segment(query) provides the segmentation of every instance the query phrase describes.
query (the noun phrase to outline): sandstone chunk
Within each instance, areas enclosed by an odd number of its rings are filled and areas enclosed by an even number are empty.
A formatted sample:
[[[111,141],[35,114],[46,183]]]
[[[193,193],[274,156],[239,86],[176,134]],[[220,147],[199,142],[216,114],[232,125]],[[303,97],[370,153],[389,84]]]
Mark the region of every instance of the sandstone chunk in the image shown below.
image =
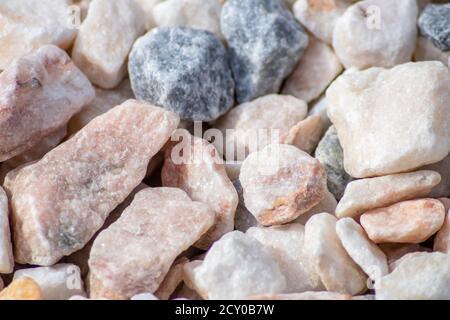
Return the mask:
[[[418,243],[423,242],[439,230],[444,222],[445,213],[444,206],[438,200],[432,199],[423,199],[419,200],[412,200],[400,202],[388,207],[371,210],[363,214],[360,219],[361,223],[368,235],[370,239],[376,243],[385,243],[389,242],[396,243]]]
[[[130,100],[92,121],[72,138],[46,154],[43,159],[20,170],[13,184],[12,191],[12,221],[15,246],[15,257],[17,262],[41,265],[52,265],[62,257],[81,249],[102,225],[108,215],[144,178],[149,160],[163,145],[177,126],[179,119],[175,114],[145,103]]]
[[[430,39],[436,47],[443,51],[450,51],[450,3],[444,4],[428,4],[422,12],[419,18],[418,23],[420,30],[421,34],[426,37]]]
[[[351,176],[360,178],[402,172],[442,160],[450,151],[450,127],[445,119],[450,118],[450,74],[447,68],[439,62],[419,62],[400,65],[388,70],[380,68],[373,68],[365,71],[349,73],[338,78],[330,87],[327,92],[328,113],[337,130],[344,153],[344,167]]]
[[[0,274],[12,273],[14,265],[14,260],[12,250],[11,238],[10,229],[9,218],[8,199],[6,194],[4,190],[0,186]]]
[[[325,170],[319,162],[304,152],[292,146],[272,144],[257,152],[250,154],[243,163],[239,179],[243,187],[245,204],[249,211],[257,218],[258,222],[265,226],[283,224],[294,220],[318,204],[324,197],[326,190],[326,175]]]
[[[0,300],[41,300],[43,299],[42,295],[41,290],[37,283],[30,278],[25,277],[14,281],[6,288],[0,292]]]

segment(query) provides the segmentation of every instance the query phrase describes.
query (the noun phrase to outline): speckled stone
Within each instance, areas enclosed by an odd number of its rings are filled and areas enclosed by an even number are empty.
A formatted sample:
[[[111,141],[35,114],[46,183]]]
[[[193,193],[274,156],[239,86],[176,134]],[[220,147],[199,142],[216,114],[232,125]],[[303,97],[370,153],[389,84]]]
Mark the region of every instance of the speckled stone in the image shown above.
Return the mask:
[[[214,120],[229,110],[234,105],[234,83],[227,59],[226,50],[218,38],[208,31],[179,27],[158,27],[136,41],[130,54],[128,68],[133,90],[137,98],[147,101],[175,112],[184,120],[205,121]]]
[[[229,0],[223,5],[221,20],[221,28],[230,48],[230,62],[236,84],[236,94],[238,102],[242,103],[267,94],[278,92],[283,81],[293,70],[308,44],[308,36],[301,26],[297,23],[291,12],[278,0]]]
[[[434,45],[442,51],[450,51],[450,3],[445,4],[428,4],[422,12],[419,18],[418,23],[420,31],[422,35],[428,38],[432,41]]]

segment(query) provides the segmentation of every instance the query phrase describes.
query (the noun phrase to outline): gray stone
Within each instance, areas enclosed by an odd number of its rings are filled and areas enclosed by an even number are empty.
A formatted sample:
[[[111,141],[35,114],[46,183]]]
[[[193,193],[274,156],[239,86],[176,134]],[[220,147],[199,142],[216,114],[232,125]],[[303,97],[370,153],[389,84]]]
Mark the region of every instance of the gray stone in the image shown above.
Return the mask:
[[[220,40],[209,31],[193,29],[182,27],[158,27],[136,41],[130,54],[128,69],[133,90],[137,98],[150,102],[179,114],[182,119],[197,121],[210,121],[214,120],[229,110],[234,105],[234,83],[227,59],[226,51]]]
[[[230,63],[236,83],[236,94],[238,102],[242,103],[267,94],[278,92],[283,81],[293,70],[308,44],[308,37],[305,31],[296,21],[292,14],[280,0],[228,0],[223,6],[221,20],[221,29],[228,43],[230,51]]]
[[[442,51],[450,51],[450,3],[445,4],[431,4],[427,5],[421,14],[418,21],[419,28],[422,35],[430,39],[436,47],[437,47]]]
[[[243,194],[243,189],[241,184],[239,180],[235,180],[232,182],[237,192],[239,198],[239,202],[235,214],[235,229],[245,233],[249,228],[259,226],[259,223],[249,210],[245,206]]]

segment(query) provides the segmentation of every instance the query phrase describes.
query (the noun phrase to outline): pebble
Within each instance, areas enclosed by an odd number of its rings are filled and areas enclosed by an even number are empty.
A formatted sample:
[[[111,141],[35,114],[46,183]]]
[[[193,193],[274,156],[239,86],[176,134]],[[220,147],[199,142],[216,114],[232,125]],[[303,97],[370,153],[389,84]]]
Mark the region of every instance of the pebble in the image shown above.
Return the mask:
[[[352,296],[347,294],[335,293],[337,292],[322,291],[318,292],[308,291],[309,292],[295,293],[279,294],[267,295],[263,295],[253,296],[248,300],[351,300]]]
[[[65,126],[71,117],[79,111],[94,98],[94,91],[88,80],[73,63],[64,51],[51,45],[43,47],[27,56],[21,58],[11,65],[0,74],[0,98],[1,104],[0,133],[2,137],[0,145],[0,161],[5,161],[35,146],[43,138]]]
[[[411,253],[424,252],[431,252],[432,250],[426,247],[424,247],[418,244],[411,244],[407,243],[403,244],[393,243],[384,243],[379,245],[380,249],[384,252],[387,258],[388,263],[390,272],[394,269],[400,260],[405,256]]]
[[[125,76],[127,71],[126,62],[129,52],[134,42],[145,30],[144,21],[140,6],[133,0],[93,0],[90,4],[88,13],[80,28],[72,50],[72,58],[76,65],[84,72],[91,82],[103,88],[108,89],[116,87],[122,80]]]
[[[327,190],[325,193],[324,198],[315,206],[312,209],[305,213],[300,216],[293,222],[298,223],[305,225],[307,222],[313,215],[321,213],[328,213],[334,215],[337,204],[337,202],[333,194]]]
[[[421,34],[431,40],[436,47],[442,51],[450,51],[450,2],[445,4],[428,4],[421,13],[418,22],[419,29]]]
[[[427,38],[423,37],[419,37],[417,41],[414,56],[415,61],[431,61],[435,60],[440,61],[444,64],[450,67],[450,51],[445,52],[435,47],[433,43]]]
[[[442,63],[434,61],[402,64],[390,69],[374,68],[341,76],[333,82],[327,92],[328,115],[335,126],[343,149],[345,170],[353,177],[362,178],[409,171],[424,165],[437,162],[446,157],[450,149],[450,128],[446,119],[450,118],[450,73]],[[371,118],[370,124],[364,120]]]
[[[364,230],[356,221],[351,218],[344,218],[337,221],[336,226],[336,232],[343,246],[349,255],[358,266],[369,276],[371,280],[376,281],[381,277],[389,273],[389,269],[386,256],[381,249],[368,238]]]
[[[75,295],[79,295],[84,296],[83,282],[80,275],[80,271],[79,267],[72,264],[57,264],[50,267],[42,267],[22,269],[15,272],[13,280],[17,280],[25,278],[29,278],[35,281],[38,285],[41,291],[42,297],[45,300],[66,300]]]
[[[410,61],[414,52],[417,35],[417,25],[418,9],[416,0],[398,0],[394,1],[378,0],[364,0],[353,4],[337,21],[333,33],[333,46],[337,55],[345,68],[355,67],[359,69],[374,67],[381,67],[390,68],[396,65]]]
[[[327,213],[323,213],[315,215],[309,219],[305,226],[304,249],[307,254],[314,269],[320,277],[321,280],[327,290],[344,294],[355,295],[363,292],[366,288],[366,277],[360,268],[350,257],[342,245],[336,232],[336,224],[337,220],[334,216]]]
[[[348,183],[352,181],[352,177],[344,170],[344,161],[343,152],[335,126],[330,126],[320,141],[315,151],[315,158],[318,159],[325,168],[327,173],[327,185],[330,192],[334,195],[337,200],[341,199]]]
[[[450,199],[445,199],[444,202],[445,201],[444,205],[446,210],[445,209],[446,214],[443,226],[441,228],[437,233],[434,240],[434,248],[433,246],[434,251],[438,251],[444,253],[449,253],[450,255],[450,216],[448,213]],[[442,203],[444,199],[439,199]]]
[[[13,272],[14,262],[12,248],[9,218],[8,199],[6,194],[4,190],[0,186],[0,274],[7,274]]]
[[[296,21],[292,14],[280,0],[227,0],[223,7],[221,18],[221,30],[229,46],[230,62],[236,84],[236,95],[238,103],[243,103],[268,94],[279,92],[283,81],[294,69],[308,45],[308,37],[305,31]]]
[[[376,243],[420,243],[426,240],[439,230],[442,226],[444,222],[445,212],[444,206],[440,201],[433,199],[422,199],[418,200],[412,200],[400,202],[385,208],[373,209],[361,215],[360,221],[370,239]]]
[[[232,182],[237,192],[239,200],[235,215],[234,225],[234,229],[242,232],[246,232],[249,228],[259,226],[259,224],[255,217],[252,214],[245,206],[242,185],[238,179]]]
[[[0,35],[0,71],[6,69],[16,59],[29,54],[43,46],[51,44],[55,45],[64,49],[68,49],[71,45],[77,33],[76,28],[70,25],[70,7],[72,4],[72,0],[62,0],[58,1],[50,0],[22,0],[20,1],[1,1],[0,6],[0,28],[2,31]]]
[[[25,278],[18,279],[14,281],[7,287],[0,292],[0,300],[43,300],[42,292],[39,286],[35,281],[27,277],[23,277]]]
[[[330,46],[314,37],[309,37],[309,44],[303,56],[298,64],[285,83],[282,90],[283,94],[291,95],[303,100],[308,103],[319,97],[333,80],[342,72],[343,68],[333,50]]]
[[[314,207],[323,199],[326,191],[326,173],[322,165],[315,159],[293,146],[272,144],[257,152],[250,154],[243,162],[239,178],[244,191],[245,206],[255,216],[259,223],[265,226],[284,224],[294,220]]]
[[[446,197],[450,197],[450,154],[442,160],[436,163],[422,167],[421,169],[434,171],[440,174],[441,178],[440,183],[433,187],[433,188],[429,194],[429,197],[435,198]]]
[[[309,110],[308,115],[309,116],[319,116],[321,119],[324,130],[325,131],[332,125],[330,120],[327,114],[327,108],[325,95],[322,95],[318,100],[313,103]]]
[[[234,231],[227,234],[214,244],[208,252],[203,262],[197,267],[193,271],[194,280],[202,297],[212,300],[237,300],[260,294],[269,294],[282,293],[286,288],[286,280],[276,262],[262,244],[255,239],[238,231]]]
[[[282,143],[287,144],[293,145],[309,154],[312,154],[316,148],[326,130],[327,129],[323,126],[323,122],[320,116],[312,115],[301,121],[290,129],[287,139],[282,140]]]
[[[156,27],[156,23],[154,18],[153,11],[154,7],[160,3],[164,1],[162,0],[134,0],[141,6],[145,19],[145,24],[146,30],[150,30]]]
[[[174,188],[148,188],[137,193],[131,205],[127,207],[119,219],[99,235],[94,242],[89,259],[90,275],[90,296],[96,298],[101,297],[114,299],[121,298],[126,299],[142,292],[154,293],[158,288],[169,270],[176,257],[198,240],[214,223],[214,213],[206,204],[192,201],[184,191]]]
[[[159,300],[156,296],[150,293],[140,293],[130,298],[130,300]]]
[[[72,138],[51,151],[41,160],[24,168],[18,174],[12,186],[12,224],[15,247],[15,258],[17,262],[48,266],[54,264],[61,258],[82,248],[102,225],[110,212],[127,197],[130,192],[141,182],[145,175],[149,159],[158,152],[178,125],[179,118],[175,114],[142,102],[130,100],[92,121]]]
[[[137,98],[168,109],[179,114],[182,119],[194,121],[213,121],[226,112],[234,105],[234,83],[228,62],[226,50],[218,38],[208,31],[194,29],[182,27],[158,27],[136,41],[129,56],[128,69],[133,90]]]
[[[238,204],[238,195],[232,183],[228,177],[222,162],[216,149],[204,139],[188,135],[184,137],[180,143],[172,148],[169,148],[166,152],[164,165],[161,172],[162,186],[181,188],[195,201],[205,202],[213,209],[216,214],[216,220],[212,229],[197,242],[196,246],[202,249],[206,249],[215,241],[234,228],[234,220],[236,208]],[[182,158],[178,159],[179,152],[183,153]]]
[[[350,182],[346,187],[345,192],[336,209],[336,215],[338,218],[347,217],[356,217],[365,212],[372,209],[388,206],[404,200],[408,200],[423,197],[428,195],[434,186],[440,182],[441,176],[436,172],[428,170],[423,170],[414,172],[396,174],[379,177],[356,180]]]

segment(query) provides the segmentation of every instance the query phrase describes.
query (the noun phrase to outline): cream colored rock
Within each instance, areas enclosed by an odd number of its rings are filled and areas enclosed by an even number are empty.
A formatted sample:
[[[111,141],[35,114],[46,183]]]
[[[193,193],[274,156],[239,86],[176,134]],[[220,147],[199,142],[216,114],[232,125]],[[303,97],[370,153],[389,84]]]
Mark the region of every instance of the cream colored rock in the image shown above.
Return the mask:
[[[23,0],[19,1],[13,0],[4,0],[0,2],[0,37],[0,70],[4,70],[15,60],[36,50],[45,45],[52,44],[65,49],[70,47],[77,33],[76,26],[72,24],[71,0]]]
[[[345,294],[354,295],[361,293],[366,290],[366,276],[350,257],[342,245],[336,232],[336,225],[337,219],[333,216],[327,213],[323,213],[312,216],[305,225],[304,249],[307,254],[314,269],[319,275],[322,282],[327,290]]]
[[[337,202],[333,194],[327,190],[325,193],[324,198],[315,206],[312,209],[305,213],[300,216],[293,222],[298,223],[305,225],[307,222],[313,215],[321,213],[328,213],[334,215],[337,204]]]
[[[97,237],[94,242],[89,259],[90,279],[96,279],[91,283],[90,290],[91,297],[118,298],[129,298],[141,292],[153,293],[157,290],[177,256],[187,249],[196,241],[214,224],[214,213],[206,204],[192,201],[184,191],[174,188],[148,188],[139,192],[135,197],[132,203],[123,213],[119,219]]]
[[[423,170],[431,170],[436,172],[440,174],[441,178],[440,183],[433,188],[429,194],[429,197],[435,198],[446,197],[450,197],[450,155],[447,155],[444,159],[440,161],[435,163],[421,168]]]
[[[72,138],[46,154],[41,160],[20,170],[14,181],[11,193],[12,221],[15,249],[15,258],[17,262],[48,266],[53,264],[61,258],[82,248],[102,225],[110,212],[126,198],[145,176],[148,163],[151,157],[157,153],[178,125],[179,119],[176,114],[143,102],[130,100],[92,121]]]
[[[258,222],[251,212],[246,208],[243,195],[243,189],[241,184],[239,180],[235,180],[233,183],[238,195],[239,201],[238,205],[236,209],[234,225],[235,229],[239,231],[246,232],[249,228],[253,227],[260,226]]]
[[[388,70],[380,68],[372,68],[366,71],[349,73],[338,78],[327,91],[328,114],[336,128],[344,151],[344,167],[351,176],[361,178],[409,171],[424,165],[437,162],[446,157],[450,150],[450,127],[446,121],[450,116],[450,74],[447,68],[439,62],[420,62],[400,65]]]
[[[336,232],[343,246],[349,255],[357,265],[359,265],[364,272],[369,276],[371,280],[376,281],[381,277],[389,273],[389,270],[386,256],[381,249],[368,238],[364,230],[356,221],[351,218],[342,218],[336,224]]]
[[[159,300],[156,296],[150,293],[141,293],[131,297],[130,301],[131,300]]]
[[[317,98],[321,95],[332,81],[342,72],[343,68],[333,50],[330,46],[314,37],[309,37],[309,44],[303,56],[291,75],[287,79],[282,89],[283,94],[291,95],[303,100],[308,103]]]
[[[262,294],[271,294],[282,293],[286,288],[286,280],[281,271],[278,265],[262,244],[253,238],[238,231],[234,231],[227,234],[214,244],[208,252],[203,262],[193,270],[195,283],[199,290],[199,292],[204,298],[212,300],[228,300],[243,299],[250,296]]]
[[[434,199],[422,199],[418,200],[412,200],[400,202],[385,208],[373,209],[361,215],[360,221],[370,239],[376,243],[421,243],[430,237],[440,229],[444,223],[445,211],[442,203]]]
[[[251,236],[263,244],[280,266],[281,271],[286,279],[287,287],[284,292],[287,293],[296,293],[308,291],[320,291],[325,289],[322,284],[318,275],[309,263],[309,259],[303,251],[304,237],[304,225],[293,223],[287,225],[264,228],[253,227],[247,230],[246,234]]]
[[[135,0],[141,7],[142,10],[145,16],[145,26],[147,30],[150,30],[156,27],[156,23],[154,19],[153,12],[154,7],[158,4],[162,2],[164,0]]]
[[[309,116],[291,128],[287,137],[281,141],[281,143],[288,144],[292,145],[310,154],[312,154],[316,148],[322,137],[326,129],[323,124],[322,117],[315,115]]]
[[[338,218],[347,217],[357,217],[366,211],[376,208],[384,207],[405,200],[420,198],[428,195],[434,186],[435,186],[441,181],[441,177],[437,172],[426,170],[413,172],[389,175],[385,176],[351,181],[347,186],[345,190],[344,195],[338,204],[336,210],[336,215]]]
[[[410,61],[414,52],[417,34],[417,27],[418,9],[416,0],[398,0],[394,1],[378,0],[364,0],[352,5],[337,21],[333,33],[333,46],[338,57],[346,68],[354,67],[361,69],[372,67],[384,67],[389,68]]]
[[[415,61],[440,61],[446,66],[450,67],[450,52],[446,52],[442,51],[435,46],[430,40],[424,37],[420,36],[417,41],[414,56]]]
[[[434,241],[434,248],[433,246],[434,251],[438,251],[444,253],[449,253],[450,255],[450,217],[448,209],[447,208],[444,222],[442,226],[436,235]]]
[[[94,91],[88,80],[70,59],[64,51],[54,46],[49,45],[43,47],[29,55],[19,59],[0,74],[0,135],[1,139],[0,146],[0,161],[4,161],[32,148],[44,138],[65,126],[72,116],[81,110],[83,106],[90,102],[94,97]]]
[[[174,293],[177,287],[183,282],[184,272],[184,265],[190,261],[185,257],[181,257],[174,262],[167,273],[164,279],[161,283],[158,288],[154,293],[154,296],[161,300],[169,300],[170,296]]]
[[[254,152],[247,157],[242,166],[239,179],[243,187],[245,204],[248,210],[255,216],[259,223],[265,226],[284,224],[294,220],[314,207],[323,199],[327,190],[325,170],[319,161],[293,146],[272,144],[267,146],[259,152]]]
[[[0,186],[0,274],[7,274],[13,272],[14,262],[12,248],[10,228],[9,220],[9,216],[8,199],[6,194],[4,190]]]
[[[265,295],[253,296],[248,299],[252,300],[351,300],[352,296],[350,295],[333,292],[325,291],[319,292],[311,292],[293,293],[283,294]]]

